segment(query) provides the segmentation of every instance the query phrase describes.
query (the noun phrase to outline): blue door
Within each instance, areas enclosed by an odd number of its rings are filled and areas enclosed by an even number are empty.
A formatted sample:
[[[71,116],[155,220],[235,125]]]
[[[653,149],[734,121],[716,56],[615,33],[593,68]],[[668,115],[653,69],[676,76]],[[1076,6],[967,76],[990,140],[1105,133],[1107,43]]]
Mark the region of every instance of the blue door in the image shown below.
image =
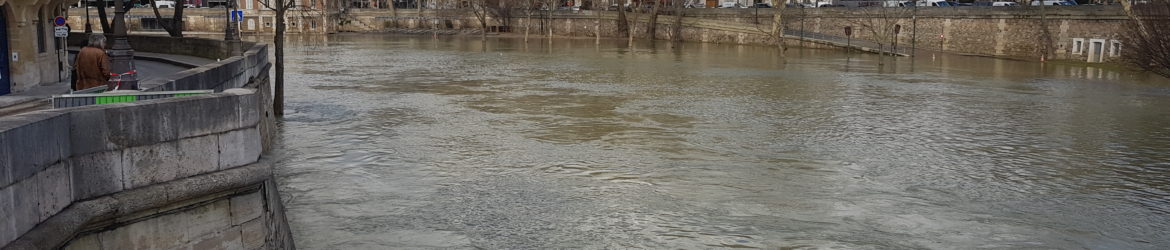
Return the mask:
[[[11,90],[9,67],[10,60],[7,58],[8,54],[8,42],[6,16],[3,14],[6,12],[7,6],[0,6],[0,95],[10,94]]]

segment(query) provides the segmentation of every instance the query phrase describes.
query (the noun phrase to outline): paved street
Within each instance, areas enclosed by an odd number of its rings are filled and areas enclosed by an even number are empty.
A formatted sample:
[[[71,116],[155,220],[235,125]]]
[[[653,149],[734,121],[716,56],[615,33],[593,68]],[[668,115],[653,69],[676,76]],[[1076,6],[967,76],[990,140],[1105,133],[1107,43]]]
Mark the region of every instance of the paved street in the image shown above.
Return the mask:
[[[0,96],[0,116],[37,110],[47,108],[47,98],[53,95],[69,93],[69,88],[68,79],[53,84],[38,86],[23,92]],[[143,60],[140,57],[135,63],[141,81],[172,74],[185,70],[190,68],[172,64],[153,61]],[[197,60],[191,59],[187,57],[181,58],[173,58],[184,63],[191,64],[203,64],[213,62],[207,59]],[[149,55],[156,58],[163,57],[171,60],[172,55],[155,54]],[[73,60],[72,53],[69,61]]]

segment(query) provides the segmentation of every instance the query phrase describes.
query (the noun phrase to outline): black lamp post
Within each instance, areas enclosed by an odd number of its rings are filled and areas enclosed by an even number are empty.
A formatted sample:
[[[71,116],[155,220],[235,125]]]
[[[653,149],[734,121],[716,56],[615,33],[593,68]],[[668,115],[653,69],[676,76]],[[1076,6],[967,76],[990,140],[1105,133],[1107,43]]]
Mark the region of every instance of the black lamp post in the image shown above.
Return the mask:
[[[237,24],[235,20],[235,16],[233,12],[235,5],[235,0],[225,0],[225,9],[227,13],[227,22],[225,25],[225,41],[239,41],[239,36],[237,31],[238,29]]]
[[[120,84],[119,90],[138,90],[138,85],[133,58],[134,51],[128,41],[127,34],[127,28],[125,22],[126,5],[124,0],[115,0],[115,16],[113,26],[114,31],[111,48],[108,51],[111,58],[111,73],[116,74],[120,74],[120,76],[111,79],[111,83],[116,83]]]
[[[87,39],[92,33],[92,27],[90,17],[90,13],[89,9],[90,5],[88,0],[86,1],[81,1],[84,3],[83,7],[85,8],[86,16],[85,28],[85,32]]]

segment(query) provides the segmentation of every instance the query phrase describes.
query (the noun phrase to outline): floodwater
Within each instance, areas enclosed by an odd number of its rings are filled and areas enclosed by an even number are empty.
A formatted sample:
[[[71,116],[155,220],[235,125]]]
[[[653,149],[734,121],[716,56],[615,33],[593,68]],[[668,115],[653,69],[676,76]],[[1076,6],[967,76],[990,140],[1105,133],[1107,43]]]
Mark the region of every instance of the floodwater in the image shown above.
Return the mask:
[[[322,37],[291,37],[288,52],[288,111],[275,155],[276,171],[296,243],[302,249],[458,248],[511,249],[611,248],[918,249],[1024,248],[1093,249],[1166,249],[1170,242],[1170,80],[1145,74],[1079,66],[924,54],[914,60],[835,51],[790,49],[783,57],[770,47],[700,44],[639,43],[633,49],[616,40],[597,45],[590,39],[521,42],[511,38],[464,38],[351,34]]]

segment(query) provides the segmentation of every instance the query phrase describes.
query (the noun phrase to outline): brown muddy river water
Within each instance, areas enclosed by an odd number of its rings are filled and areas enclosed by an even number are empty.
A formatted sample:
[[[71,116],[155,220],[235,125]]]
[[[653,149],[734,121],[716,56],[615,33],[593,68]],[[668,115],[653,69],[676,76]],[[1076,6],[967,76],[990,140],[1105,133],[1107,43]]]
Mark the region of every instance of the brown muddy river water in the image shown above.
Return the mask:
[[[783,57],[769,47],[687,43],[676,49],[665,43],[642,43],[631,49],[622,41],[564,40],[523,42],[517,39],[345,34],[325,37],[293,37],[288,50],[288,112],[275,155],[278,179],[298,248],[309,249],[465,248],[502,249],[754,248],[967,249],[977,248],[1170,249],[1170,80],[1144,74],[1075,66],[952,56],[888,59],[881,67],[877,56],[829,50],[789,50]]]

